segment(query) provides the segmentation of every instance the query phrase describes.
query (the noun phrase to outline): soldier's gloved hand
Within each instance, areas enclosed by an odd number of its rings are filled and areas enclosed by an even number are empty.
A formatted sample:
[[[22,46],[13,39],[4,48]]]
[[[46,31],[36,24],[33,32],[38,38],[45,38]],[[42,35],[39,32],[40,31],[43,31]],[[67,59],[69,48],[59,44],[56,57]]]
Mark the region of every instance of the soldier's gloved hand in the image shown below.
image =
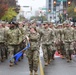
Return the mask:
[[[27,36],[26,37],[26,38],[29,42],[29,37]]]
[[[23,40],[23,42],[26,42],[26,40]]]
[[[63,44],[65,44],[65,41],[63,41]]]

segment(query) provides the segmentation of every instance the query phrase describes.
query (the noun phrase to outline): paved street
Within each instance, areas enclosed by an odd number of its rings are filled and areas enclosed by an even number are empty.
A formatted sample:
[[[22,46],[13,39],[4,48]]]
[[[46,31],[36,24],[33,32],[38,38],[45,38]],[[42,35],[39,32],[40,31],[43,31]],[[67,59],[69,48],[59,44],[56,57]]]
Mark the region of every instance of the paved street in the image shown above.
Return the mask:
[[[42,64],[44,68],[45,75],[76,75],[76,57],[73,57],[73,60],[69,63],[66,62],[66,59],[62,59],[58,57],[55,57],[55,60],[50,63],[51,64],[45,67],[44,64],[43,58],[42,55],[43,57],[42,49],[40,49],[40,57],[42,58],[40,58],[42,62]],[[8,61],[6,59],[6,61],[2,63],[0,61],[0,75],[29,75],[28,61],[26,57],[21,61],[17,63],[19,64],[17,65],[12,66],[14,67],[9,67]],[[38,72],[39,74],[40,75],[40,69]]]
[[[2,63],[0,61],[0,75],[29,75],[29,70],[28,61],[25,55],[25,58],[19,62],[17,63],[19,64],[12,66],[14,67],[9,67],[9,61],[7,59],[6,61]],[[40,55],[42,58],[42,54],[43,56],[41,49],[40,51]],[[40,75],[40,71],[38,70],[39,75]]]
[[[19,62],[18,61],[18,65],[14,65],[13,67],[9,67],[8,61],[6,61],[2,63],[0,63],[0,75],[29,75],[29,72],[27,59],[26,57],[25,59]]]
[[[65,59],[57,58],[52,62],[51,62],[49,66],[45,67],[45,75],[76,75],[76,58],[73,58],[72,62],[68,63],[67,63]]]

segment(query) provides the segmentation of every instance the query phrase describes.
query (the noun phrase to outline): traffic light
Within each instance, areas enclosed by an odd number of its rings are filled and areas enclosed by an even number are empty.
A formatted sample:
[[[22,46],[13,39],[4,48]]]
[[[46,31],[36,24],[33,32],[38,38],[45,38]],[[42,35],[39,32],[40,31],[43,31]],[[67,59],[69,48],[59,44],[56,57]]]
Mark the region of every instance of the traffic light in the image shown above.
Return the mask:
[[[68,1],[68,6],[72,5],[71,4],[71,1]]]
[[[49,8],[48,12],[50,13],[51,11]]]
[[[56,1],[53,2],[54,6],[56,6]]]

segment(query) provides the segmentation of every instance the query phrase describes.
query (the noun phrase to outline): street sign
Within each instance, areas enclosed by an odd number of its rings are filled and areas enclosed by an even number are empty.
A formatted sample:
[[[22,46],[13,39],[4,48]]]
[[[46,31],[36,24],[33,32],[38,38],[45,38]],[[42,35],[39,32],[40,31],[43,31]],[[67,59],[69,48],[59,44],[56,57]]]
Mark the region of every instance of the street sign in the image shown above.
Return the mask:
[[[61,1],[59,2],[63,1],[64,2],[68,0],[57,0],[57,1]]]
[[[21,6],[24,7],[31,7],[29,6]]]

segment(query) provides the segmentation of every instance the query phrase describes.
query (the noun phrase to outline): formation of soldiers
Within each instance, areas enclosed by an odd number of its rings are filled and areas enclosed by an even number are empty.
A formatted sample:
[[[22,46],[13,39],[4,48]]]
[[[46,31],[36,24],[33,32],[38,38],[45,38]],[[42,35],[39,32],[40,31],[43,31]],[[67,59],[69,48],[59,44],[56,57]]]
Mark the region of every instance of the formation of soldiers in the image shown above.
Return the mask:
[[[0,59],[2,63],[5,59],[10,58],[15,54],[24,48],[29,41],[30,43],[30,48],[25,52],[28,59],[30,74],[31,75],[33,75],[33,71],[34,71],[34,75],[38,75],[37,73],[38,69],[39,57],[39,49],[41,45],[42,47],[43,55],[45,63],[45,67],[46,66],[53,60],[54,60],[54,55],[57,50],[62,56],[62,58],[66,58],[68,63],[69,62],[72,60],[71,54],[76,54],[76,28],[75,26],[71,26],[70,23],[66,23],[57,25],[55,26],[51,23],[49,23],[47,22],[39,25],[35,22],[31,23],[27,22],[28,23],[16,22],[10,22],[9,24],[3,23],[0,24]],[[9,65],[12,66],[14,64],[15,58],[11,60]],[[22,57],[18,60],[22,60],[20,59],[23,58],[23,54]]]

